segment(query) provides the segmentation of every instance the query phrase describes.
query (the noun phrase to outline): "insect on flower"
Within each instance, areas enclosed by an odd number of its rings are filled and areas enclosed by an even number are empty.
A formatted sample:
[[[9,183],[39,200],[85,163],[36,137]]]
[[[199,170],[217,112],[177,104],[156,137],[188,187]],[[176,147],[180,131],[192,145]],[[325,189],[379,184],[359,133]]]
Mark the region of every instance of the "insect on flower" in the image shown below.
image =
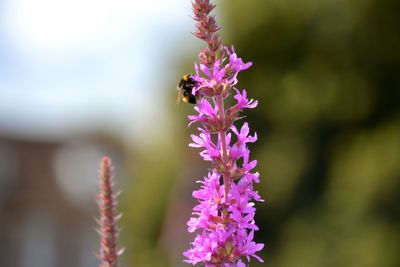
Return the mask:
[[[196,85],[196,81],[193,78],[191,74],[186,74],[184,75],[183,75],[177,87],[178,94],[177,99],[177,103],[181,100],[186,103],[195,104],[197,103],[199,99],[199,95],[193,95],[192,92],[193,87]]]
[[[257,160],[250,160],[250,150],[247,143],[254,143],[257,139],[257,134],[250,135],[250,127],[246,121],[239,127],[233,124],[239,119],[240,113],[245,109],[251,109],[257,107],[257,101],[247,98],[247,92],[234,87],[238,82],[238,74],[252,66],[251,62],[244,62],[236,53],[233,46],[229,48],[222,44],[220,36],[217,32],[220,27],[216,24],[215,17],[210,13],[216,6],[209,0],[193,0],[192,4],[196,26],[195,36],[206,42],[207,46],[200,51],[198,56],[199,62],[194,65],[195,75],[184,75],[178,87],[179,94],[184,102],[196,104],[194,108],[197,114],[188,116],[190,126],[194,123],[201,124],[198,128],[199,133],[191,135],[192,141],[189,146],[201,149],[200,155],[204,161],[211,162],[212,168],[201,182],[201,188],[193,192],[193,196],[197,201],[197,205],[193,208],[191,216],[187,223],[188,232],[197,234],[190,248],[183,253],[185,257],[184,262],[194,265],[199,264],[208,267],[242,267],[249,266],[251,256],[263,263],[264,261],[256,254],[263,249],[264,244],[254,241],[254,233],[259,230],[255,222],[255,203],[264,201],[253,186],[260,181],[258,172],[254,170],[257,164]],[[232,94],[236,104],[224,103]],[[200,102],[199,97],[203,98]]]

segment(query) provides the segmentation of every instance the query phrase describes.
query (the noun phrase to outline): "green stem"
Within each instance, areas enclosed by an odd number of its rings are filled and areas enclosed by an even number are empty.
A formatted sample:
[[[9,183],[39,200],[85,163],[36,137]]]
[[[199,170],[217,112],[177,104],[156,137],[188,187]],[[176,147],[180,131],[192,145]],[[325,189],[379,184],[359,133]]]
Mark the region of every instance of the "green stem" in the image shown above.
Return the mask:
[[[226,170],[226,166],[228,159],[228,154],[226,140],[226,131],[222,130],[219,133],[220,138],[221,142],[221,151],[222,161],[224,165],[224,166]],[[218,96],[217,97],[218,113],[221,121],[224,121],[225,119],[224,98],[220,95]],[[225,186],[225,199],[226,201],[230,188],[230,179],[229,174],[225,171],[222,173],[223,177],[223,182]]]

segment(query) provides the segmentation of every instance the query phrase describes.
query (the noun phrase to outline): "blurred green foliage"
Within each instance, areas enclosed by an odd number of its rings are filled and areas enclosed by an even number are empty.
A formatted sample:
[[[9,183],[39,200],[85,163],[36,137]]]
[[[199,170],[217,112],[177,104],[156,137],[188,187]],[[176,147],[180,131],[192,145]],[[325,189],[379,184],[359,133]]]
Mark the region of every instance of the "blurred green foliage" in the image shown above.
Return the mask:
[[[247,114],[253,128],[260,136],[258,143],[253,147],[254,157],[259,160],[259,170],[264,178],[259,189],[268,201],[265,205],[259,205],[257,219],[262,229],[257,237],[267,244],[264,257],[269,266],[284,267],[356,266],[361,267],[400,266],[400,150],[400,15],[400,2],[395,0],[285,0],[249,1],[232,0],[221,2],[220,9],[225,20],[224,30],[240,55],[246,60],[253,60],[254,66],[240,77],[239,87],[248,88],[249,95],[259,100],[260,106]]]
[[[400,118],[400,0],[245,0],[218,1],[218,20],[223,27],[222,35],[226,44],[233,43],[239,55],[246,61],[253,61],[253,68],[240,74],[238,87],[247,89],[249,96],[259,100],[259,107],[246,113],[251,129],[259,134],[259,141],[251,147],[253,158],[257,159],[262,182],[257,188],[267,201],[258,205],[257,223],[261,229],[255,238],[267,244],[262,254],[266,264],[252,262],[251,266],[298,267],[395,267],[400,266]],[[184,106],[180,111],[181,121],[172,123],[175,132],[167,137],[165,147],[150,149],[143,158],[136,155],[133,188],[124,199],[123,209],[128,213],[122,222],[127,232],[124,236],[131,266],[182,266],[182,251],[189,243],[181,244],[180,234],[173,239],[165,241],[162,232],[172,230],[165,226],[173,203],[182,199],[176,196],[183,194],[188,204],[177,209],[188,219],[192,204],[188,190],[195,188],[194,180],[200,178],[206,171],[196,171],[195,178],[179,173],[193,173],[194,166],[201,164],[201,159],[185,149],[191,129],[185,130],[185,117],[183,113],[190,109]],[[187,236],[184,224],[176,223],[177,232]],[[180,249],[171,250],[174,245]],[[178,180],[182,175],[185,181]]]

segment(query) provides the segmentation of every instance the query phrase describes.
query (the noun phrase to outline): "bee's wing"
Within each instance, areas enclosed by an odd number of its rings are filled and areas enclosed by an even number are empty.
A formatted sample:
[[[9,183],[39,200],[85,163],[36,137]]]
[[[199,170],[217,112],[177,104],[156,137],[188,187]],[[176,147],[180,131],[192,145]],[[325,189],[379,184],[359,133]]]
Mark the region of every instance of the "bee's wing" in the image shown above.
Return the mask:
[[[176,104],[178,105],[180,103],[182,96],[182,92],[181,87],[180,89],[178,85],[176,88],[177,92]]]

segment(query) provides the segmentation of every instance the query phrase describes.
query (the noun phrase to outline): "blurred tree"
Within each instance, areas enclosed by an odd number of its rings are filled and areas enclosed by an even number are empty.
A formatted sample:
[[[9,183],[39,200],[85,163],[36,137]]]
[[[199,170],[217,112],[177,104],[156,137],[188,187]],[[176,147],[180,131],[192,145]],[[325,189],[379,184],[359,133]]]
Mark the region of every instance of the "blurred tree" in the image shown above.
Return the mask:
[[[264,257],[269,265],[278,267],[349,266],[370,267],[377,266],[400,266],[398,250],[400,246],[400,194],[400,43],[399,18],[400,2],[396,0],[353,0],[349,1],[285,0],[247,1],[231,0],[220,3],[226,40],[234,43],[237,51],[244,59],[253,61],[254,67],[242,75],[239,86],[248,88],[249,95],[261,101],[259,107],[246,115],[261,137],[255,149],[260,171],[265,179],[259,188],[268,203],[260,206],[257,219],[262,229],[257,236],[267,244]]]

